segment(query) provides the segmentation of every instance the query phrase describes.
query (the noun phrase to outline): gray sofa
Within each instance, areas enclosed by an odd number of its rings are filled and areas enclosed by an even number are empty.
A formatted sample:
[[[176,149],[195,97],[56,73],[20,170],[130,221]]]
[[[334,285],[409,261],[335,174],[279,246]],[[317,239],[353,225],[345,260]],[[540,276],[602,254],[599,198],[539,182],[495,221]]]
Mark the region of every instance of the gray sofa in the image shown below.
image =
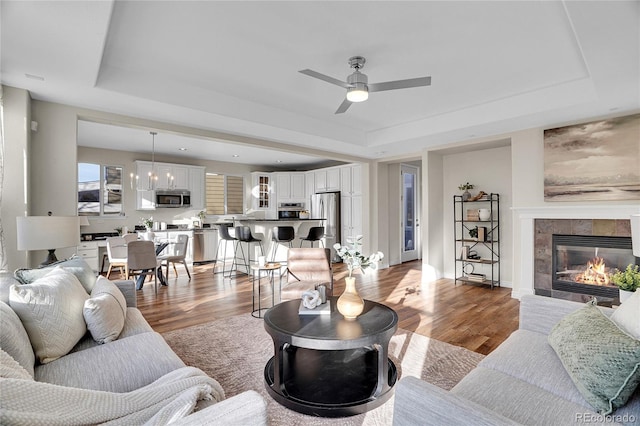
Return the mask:
[[[45,392],[61,391],[60,395],[75,397],[73,390],[82,389],[114,393],[104,395],[127,394],[134,395],[143,388],[152,390],[160,388],[155,382],[162,377],[180,369],[187,370],[188,375],[194,374],[170,348],[161,335],[153,331],[136,306],[136,294],[133,281],[120,281],[115,283],[125,296],[127,304],[124,328],[116,340],[103,344],[96,343],[89,332],[78,342],[70,353],[46,364],[25,365],[25,348],[32,349],[29,342],[15,341],[28,334],[16,329],[23,327],[19,317],[13,314],[9,302],[9,290],[12,285],[21,285],[10,273],[1,273],[0,278],[0,301],[2,312],[0,316],[1,338],[2,372],[6,372],[8,365],[15,361],[23,367],[36,382],[57,385],[62,388],[43,386]],[[220,424],[267,425],[266,406],[263,398],[255,391],[248,391],[214,404],[199,397],[197,411],[181,419],[178,423],[193,424],[215,423]],[[10,375],[3,374],[1,392],[15,393],[23,383]],[[14,420],[20,416],[14,407],[12,417],[8,416],[9,404],[4,400],[0,405],[0,418]],[[195,374],[204,376],[203,381],[216,382],[194,368]],[[69,422],[81,424],[84,419],[74,419],[71,412]],[[87,395],[103,397],[98,392]],[[29,424],[27,412],[23,422]],[[28,377],[29,386],[34,386]],[[143,406],[145,397],[139,402]],[[158,403],[160,409],[165,404]],[[69,402],[60,400],[60,404]]]
[[[565,425],[585,423],[626,424],[640,424],[640,388],[637,389],[625,406],[619,408],[609,417],[598,415],[582,396],[567,373],[560,360],[548,342],[548,336],[554,325],[566,315],[582,308],[584,304],[545,297],[528,295],[522,297],[520,308],[520,324],[518,329],[449,392],[413,377],[408,377],[401,379],[395,389],[394,425],[504,425],[524,424],[531,425]],[[600,308],[609,317],[613,309]]]

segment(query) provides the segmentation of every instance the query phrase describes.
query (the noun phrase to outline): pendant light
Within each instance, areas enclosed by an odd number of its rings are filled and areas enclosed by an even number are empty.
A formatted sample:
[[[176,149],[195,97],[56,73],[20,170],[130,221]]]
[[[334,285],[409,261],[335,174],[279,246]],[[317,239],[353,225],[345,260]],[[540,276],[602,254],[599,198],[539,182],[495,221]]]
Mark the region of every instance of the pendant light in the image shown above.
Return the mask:
[[[151,131],[150,133],[152,136],[152,163],[151,170],[148,174],[148,190],[155,190],[158,178],[157,174],[155,172],[155,137],[158,133]]]
[[[138,191],[148,191],[155,190],[157,185],[158,177],[155,171],[155,137],[157,134],[157,132],[149,132],[152,136],[152,152],[151,171],[148,172],[147,181],[147,188],[140,188],[138,184],[139,180],[139,176],[133,174],[135,173],[130,173],[130,186],[132,190],[134,189]]]

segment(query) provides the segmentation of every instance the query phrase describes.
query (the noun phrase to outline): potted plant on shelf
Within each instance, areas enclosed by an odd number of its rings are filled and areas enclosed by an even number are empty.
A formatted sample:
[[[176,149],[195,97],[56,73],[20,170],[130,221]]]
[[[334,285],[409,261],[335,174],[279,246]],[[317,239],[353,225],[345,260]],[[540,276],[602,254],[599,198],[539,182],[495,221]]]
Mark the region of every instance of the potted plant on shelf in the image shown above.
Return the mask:
[[[464,184],[459,185],[459,190],[464,191],[462,195],[462,201],[466,201],[470,199],[471,197],[469,190],[474,188],[474,185],[469,183],[470,182],[467,182]]]
[[[621,303],[633,294],[640,286],[640,271],[638,265],[629,264],[624,271],[616,270],[611,276],[611,280],[615,285],[619,287],[620,297],[620,301]]]
[[[476,239],[478,238],[478,228],[477,226],[469,230],[469,234],[471,238]]]

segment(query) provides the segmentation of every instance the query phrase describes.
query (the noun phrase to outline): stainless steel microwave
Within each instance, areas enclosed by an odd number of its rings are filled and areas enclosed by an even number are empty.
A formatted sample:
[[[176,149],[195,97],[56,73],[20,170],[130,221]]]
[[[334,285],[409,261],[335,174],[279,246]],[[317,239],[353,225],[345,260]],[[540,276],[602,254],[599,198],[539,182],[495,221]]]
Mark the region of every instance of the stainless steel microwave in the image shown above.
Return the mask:
[[[156,208],[182,208],[191,207],[190,190],[156,190]]]

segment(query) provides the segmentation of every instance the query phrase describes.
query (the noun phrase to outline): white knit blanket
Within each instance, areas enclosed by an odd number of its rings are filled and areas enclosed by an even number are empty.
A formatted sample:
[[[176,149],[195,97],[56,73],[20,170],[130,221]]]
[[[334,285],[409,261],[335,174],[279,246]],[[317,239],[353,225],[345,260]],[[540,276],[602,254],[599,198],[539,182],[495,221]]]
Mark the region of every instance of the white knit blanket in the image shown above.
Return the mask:
[[[224,399],[224,393],[219,383],[197,368],[191,367],[184,367],[167,374],[154,382],[142,388],[126,393],[116,393],[65,387],[36,381],[11,378],[0,378],[0,425],[75,425],[105,423],[111,425],[135,425],[139,424],[158,425],[170,424],[192,413],[200,400],[214,400],[218,402]]]

